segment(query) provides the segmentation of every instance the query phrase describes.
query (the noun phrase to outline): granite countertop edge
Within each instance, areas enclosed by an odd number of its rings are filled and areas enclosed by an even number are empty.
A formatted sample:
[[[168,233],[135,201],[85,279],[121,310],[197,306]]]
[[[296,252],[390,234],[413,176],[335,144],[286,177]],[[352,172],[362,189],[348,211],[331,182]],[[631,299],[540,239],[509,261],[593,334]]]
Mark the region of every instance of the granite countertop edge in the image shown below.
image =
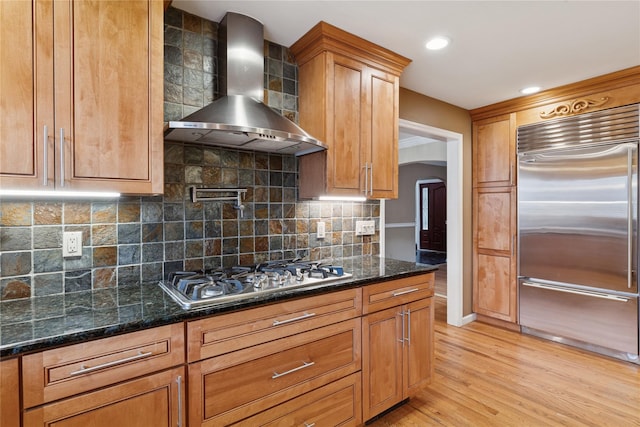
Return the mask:
[[[87,291],[76,293],[0,302],[0,358],[7,358],[27,353],[176,323],[188,320],[207,317],[304,296],[310,296],[347,289],[360,287],[386,280],[399,279],[438,270],[437,266],[413,263],[372,256],[342,258],[338,261],[354,276],[346,279],[304,288],[285,289],[277,293],[256,294],[256,298],[247,298],[211,306],[188,310],[183,309],[162,290],[157,282],[122,285],[116,288]]]

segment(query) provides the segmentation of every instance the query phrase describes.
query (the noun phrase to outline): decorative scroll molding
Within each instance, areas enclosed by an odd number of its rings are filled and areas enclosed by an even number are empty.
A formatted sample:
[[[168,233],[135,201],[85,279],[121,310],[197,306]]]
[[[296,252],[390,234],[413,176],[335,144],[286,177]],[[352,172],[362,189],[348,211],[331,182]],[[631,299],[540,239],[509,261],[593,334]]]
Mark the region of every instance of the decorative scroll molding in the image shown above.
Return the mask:
[[[579,113],[590,108],[602,106],[609,101],[609,97],[604,97],[599,100],[583,99],[579,99],[567,102],[559,105],[547,112],[540,112],[540,117],[544,119],[552,118],[557,116],[561,116]]]

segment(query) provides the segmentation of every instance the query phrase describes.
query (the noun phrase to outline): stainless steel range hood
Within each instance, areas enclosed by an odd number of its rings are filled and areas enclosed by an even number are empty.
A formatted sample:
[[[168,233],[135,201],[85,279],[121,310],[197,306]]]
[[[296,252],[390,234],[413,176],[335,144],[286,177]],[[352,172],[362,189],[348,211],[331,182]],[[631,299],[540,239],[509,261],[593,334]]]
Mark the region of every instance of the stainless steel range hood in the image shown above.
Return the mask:
[[[280,115],[263,103],[264,85],[264,44],[263,25],[254,19],[237,13],[227,13],[221,22],[219,28],[219,63],[220,83],[222,96],[207,106],[179,121],[170,121],[164,139],[169,140],[200,143],[239,149],[302,155],[324,150],[326,147],[291,121]]]

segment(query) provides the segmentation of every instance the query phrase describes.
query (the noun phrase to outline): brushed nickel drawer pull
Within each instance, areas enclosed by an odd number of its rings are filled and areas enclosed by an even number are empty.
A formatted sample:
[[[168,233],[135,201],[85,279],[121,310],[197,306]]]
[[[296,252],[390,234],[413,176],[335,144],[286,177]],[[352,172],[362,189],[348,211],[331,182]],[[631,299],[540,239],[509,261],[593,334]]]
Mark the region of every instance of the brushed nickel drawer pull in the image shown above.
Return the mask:
[[[276,326],[296,321],[305,319],[316,315],[316,313],[306,313],[306,311],[303,315],[293,318],[280,321],[278,320],[274,320],[273,322],[273,326]]]
[[[310,424],[306,422],[304,422],[304,426],[307,427],[313,427],[317,424],[316,423],[312,423]]]
[[[393,297],[399,296],[411,293],[416,292],[420,290],[419,288],[415,288],[408,290],[404,291],[396,292],[393,293]]]
[[[137,355],[132,356],[117,360],[98,365],[91,367],[85,367],[85,365],[81,365],[81,369],[72,372],[68,375],[73,376],[93,372],[102,369],[114,366],[132,361],[149,357],[153,355],[153,352],[149,352],[143,353],[139,351]]]
[[[282,373],[274,372],[273,376],[270,378],[275,379],[284,376],[308,367],[312,366],[316,363],[314,362],[303,362],[303,365],[299,366],[288,371]]]

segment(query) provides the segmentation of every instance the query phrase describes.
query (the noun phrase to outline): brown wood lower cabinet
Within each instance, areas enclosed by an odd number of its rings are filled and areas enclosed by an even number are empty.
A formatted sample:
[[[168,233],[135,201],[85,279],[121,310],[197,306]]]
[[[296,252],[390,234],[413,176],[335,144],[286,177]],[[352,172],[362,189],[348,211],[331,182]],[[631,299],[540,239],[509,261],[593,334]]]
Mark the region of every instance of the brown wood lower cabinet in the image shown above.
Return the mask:
[[[0,362],[0,427],[20,427],[19,379],[19,359],[15,358]]]
[[[158,373],[96,391],[90,392],[25,411],[24,416],[24,427],[54,426],[59,427],[105,427],[124,426],[147,427],[170,427],[184,425],[184,368],[180,367]]]
[[[433,275],[389,282],[381,285],[372,285],[371,290],[365,293],[365,301],[379,301],[379,296],[388,295],[405,300],[413,295],[416,301],[373,312],[363,317],[363,417],[366,421],[416,393],[419,389],[428,384],[433,376],[433,332],[434,308],[431,297],[420,298],[421,293],[430,291],[433,296]],[[398,290],[393,291],[394,282]],[[387,305],[393,300],[387,299]],[[416,282],[421,277],[422,283]]]
[[[361,360],[361,323],[359,317],[242,350],[189,365],[189,394],[190,404],[189,423],[190,427],[229,425],[347,376],[360,370]]]
[[[492,188],[477,188],[473,190],[474,196],[474,239],[473,258],[474,262],[473,275],[473,307],[475,312],[480,315],[514,324],[517,322],[517,302],[516,209],[517,200],[515,187],[494,187]]]
[[[184,324],[178,323],[155,328],[49,350],[27,355],[22,358],[23,404],[25,408],[29,408],[82,393],[183,364],[184,360]]]
[[[23,356],[22,361],[23,420],[25,427],[55,426],[60,427],[102,427],[125,426],[146,427],[181,426],[186,418],[184,324],[178,323],[43,351]]]

